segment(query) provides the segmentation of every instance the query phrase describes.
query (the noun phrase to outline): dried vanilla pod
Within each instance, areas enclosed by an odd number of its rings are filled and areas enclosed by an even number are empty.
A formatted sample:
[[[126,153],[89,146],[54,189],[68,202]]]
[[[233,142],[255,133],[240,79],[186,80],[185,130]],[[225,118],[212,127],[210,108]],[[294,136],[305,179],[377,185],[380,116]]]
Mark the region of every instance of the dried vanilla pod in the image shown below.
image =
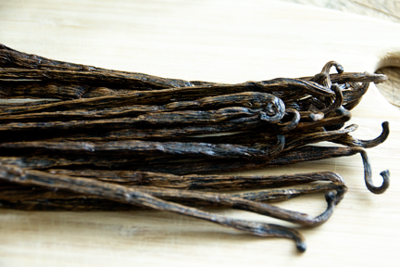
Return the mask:
[[[273,146],[269,146],[269,144],[259,144],[251,146],[224,144],[195,143],[165,142],[141,141],[136,140],[128,141],[117,141],[93,143],[89,142],[44,142],[38,141],[28,142],[0,143],[1,154],[14,154],[14,155],[30,153],[40,154],[67,155],[100,155],[107,156],[158,157],[173,155],[191,158],[213,158],[217,159],[240,158],[259,158],[266,159],[274,157],[281,152],[285,143],[284,135],[278,135]]]
[[[351,118],[350,110],[358,104],[372,82],[384,82],[387,76],[367,73],[346,73],[341,65],[334,61],[329,62],[314,76],[299,78],[286,78],[230,84],[163,78],[146,74],[117,71],[52,60],[19,52],[0,44],[0,98],[9,100],[27,98],[40,100],[27,103],[0,104],[0,202],[3,207],[32,210],[126,210],[139,207],[167,210],[210,221],[256,235],[281,237],[295,239],[298,250],[305,251],[304,239],[296,230],[283,226],[232,219],[202,211],[196,207],[207,205],[246,210],[307,226],[316,226],[327,221],[347,190],[342,177],[335,173],[326,172],[275,176],[222,175],[224,171],[250,170],[308,161],[361,154],[364,166],[364,178],[367,188],[375,194],[383,193],[389,187],[389,171],[382,172],[382,184],[375,187],[371,175],[371,167],[365,150],[383,143],[388,138],[389,128],[387,121],[382,124],[382,134],[371,140],[360,140],[352,136],[358,125],[344,126]],[[265,203],[282,201],[315,193],[325,193],[327,208],[325,212],[315,217],[295,211],[289,211]],[[342,145],[324,147],[311,145],[322,142]],[[338,74],[329,73],[334,66]]]
[[[75,169],[48,169],[44,171],[52,174],[94,179],[117,184],[146,186],[175,189],[200,190],[210,191],[217,190],[230,190],[269,189],[315,182],[322,181],[338,184],[344,186],[344,180],[340,175],[330,172],[309,173],[299,174],[274,176],[254,175],[199,175],[195,174],[181,175],[177,175],[161,173],[121,170]]]
[[[71,190],[78,193],[88,194],[98,196],[125,203],[134,204],[160,210],[165,210],[209,221],[259,236],[270,237],[281,237],[294,239],[298,250],[305,251],[305,247],[304,238],[296,230],[281,226],[263,223],[252,222],[241,220],[228,218],[220,215],[208,213],[201,210],[162,200],[139,190],[132,188],[128,188],[118,185],[113,185],[103,182],[66,176],[57,176],[37,171],[31,171],[5,165],[0,165],[0,177],[11,182],[34,185],[45,186],[51,188],[59,188]],[[331,210],[337,198],[331,194],[327,195],[328,207]],[[300,221],[305,216],[300,213]],[[282,216],[286,216],[283,212]]]

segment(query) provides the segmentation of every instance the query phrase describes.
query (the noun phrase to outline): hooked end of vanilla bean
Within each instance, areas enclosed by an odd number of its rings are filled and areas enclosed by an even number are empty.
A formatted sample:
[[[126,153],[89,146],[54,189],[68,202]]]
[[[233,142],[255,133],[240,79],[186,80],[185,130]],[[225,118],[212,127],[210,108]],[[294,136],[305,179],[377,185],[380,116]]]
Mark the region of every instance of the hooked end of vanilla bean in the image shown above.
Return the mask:
[[[344,67],[335,61],[330,61],[326,63],[319,74],[315,75],[312,79],[312,81],[314,81],[324,86],[326,86],[329,88],[330,88],[332,84],[330,74],[329,74],[332,67],[334,66],[339,74],[342,74],[344,71]]]
[[[342,65],[335,61],[330,61],[326,63],[321,72],[321,73],[325,73],[329,74],[331,68],[334,66],[337,72],[340,74],[344,72],[344,69]]]
[[[339,85],[336,83],[331,85],[331,90],[335,92],[335,97],[334,101],[331,105],[327,107],[324,110],[320,111],[324,113],[324,114],[329,116],[328,114],[341,107],[342,107],[344,100],[344,98],[341,90]]]
[[[390,174],[389,170],[385,170],[380,173],[380,174],[383,179],[382,185],[378,188],[381,189],[374,194],[379,194],[383,193],[389,188],[390,182]]]
[[[336,70],[339,74],[341,74],[345,71],[344,70],[343,66],[337,63],[335,66]]]
[[[285,114],[286,115],[292,116],[292,119],[291,117],[290,121],[283,123],[277,123],[277,124],[280,128],[279,127],[280,132],[287,132],[292,130],[296,128],[300,121],[301,117],[300,113],[297,110],[293,109],[286,109]]]
[[[306,243],[303,241],[296,241],[296,247],[299,252],[305,252],[307,247]]]
[[[366,185],[370,192],[374,193],[375,194],[381,194],[385,192],[388,188],[390,184],[390,175],[388,170],[384,171],[383,171],[379,174],[382,176],[383,180],[381,186],[374,186],[372,180],[372,173],[371,168],[366,151],[361,149],[360,153],[362,157],[364,166],[364,177]]]
[[[307,224],[307,226],[317,226],[322,224],[326,222],[332,215],[336,205],[336,203],[338,203],[337,199],[339,195],[337,192],[336,196],[333,192],[329,192],[325,194],[325,198],[327,202],[327,209],[320,215],[316,217],[315,218],[312,223]]]
[[[348,190],[347,186],[343,184],[336,192],[335,201],[334,199],[334,204],[337,205],[340,203],[343,198],[345,194]]]
[[[388,137],[390,132],[389,127],[389,123],[386,121],[382,123],[382,130],[381,134],[377,137],[371,140],[359,140],[353,137],[348,137],[341,143],[343,144],[351,146],[357,146],[365,148],[371,148],[379,145],[383,143]]]
[[[305,240],[305,239],[297,230],[283,226],[272,224],[264,224],[264,227],[262,227],[262,232],[264,233],[259,233],[256,235],[274,237],[279,237],[291,239],[295,241],[296,247],[299,252],[305,252],[307,247]]]

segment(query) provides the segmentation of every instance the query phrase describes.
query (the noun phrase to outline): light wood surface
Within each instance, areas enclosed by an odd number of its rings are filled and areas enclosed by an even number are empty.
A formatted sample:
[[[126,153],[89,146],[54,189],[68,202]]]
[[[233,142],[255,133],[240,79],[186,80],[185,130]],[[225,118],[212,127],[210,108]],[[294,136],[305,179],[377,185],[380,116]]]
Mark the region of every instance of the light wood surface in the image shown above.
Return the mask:
[[[400,25],[396,23],[323,9],[273,1],[131,1],[125,0],[103,1],[88,0],[80,1],[4,1],[0,2],[0,42],[18,50],[56,59],[114,69],[142,72],[165,77],[222,82],[240,82],[248,80],[261,80],[279,77],[297,77],[315,75],[329,59],[341,62],[346,71],[375,71],[379,66],[399,63]],[[390,122],[391,134],[387,142],[369,151],[375,183],[380,184],[379,171],[391,169],[391,186],[384,195],[372,195],[364,185],[361,158],[357,156],[293,165],[278,169],[256,170],[249,173],[268,174],[304,172],[324,170],[339,172],[346,180],[349,191],[329,221],[320,227],[300,230],[307,240],[308,248],[304,254],[298,254],[291,240],[259,238],[247,235],[209,223],[165,212],[147,211],[114,212],[28,212],[0,209],[0,266],[218,266],[292,266],[398,266],[398,257],[400,233],[400,187],[399,174],[400,128],[399,111],[388,103],[373,85],[361,103],[353,112],[352,122],[361,126],[354,136],[361,138],[373,138],[380,133],[380,125],[385,119]],[[288,201],[280,206],[317,215],[326,208],[322,195]],[[221,214],[248,219],[277,222],[272,219],[232,210],[219,210]]]
[[[400,1],[396,0],[275,0],[277,1],[281,1],[301,4],[305,5],[314,6],[347,12],[395,22],[400,24]],[[398,65],[397,63],[393,66],[383,67],[377,70],[377,73],[388,75],[388,82],[386,83],[377,84],[377,87],[384,97],[392,104],[400,107],[400,102],[399,98],[400,92],[400,67],[394,67]]]
[[[381,19],[386,20],[393,21],[399,23],[400,21],[400,1],[396,0],[275,0],[277,1],[281,1],[301,4],[314,6],[342,11]]]

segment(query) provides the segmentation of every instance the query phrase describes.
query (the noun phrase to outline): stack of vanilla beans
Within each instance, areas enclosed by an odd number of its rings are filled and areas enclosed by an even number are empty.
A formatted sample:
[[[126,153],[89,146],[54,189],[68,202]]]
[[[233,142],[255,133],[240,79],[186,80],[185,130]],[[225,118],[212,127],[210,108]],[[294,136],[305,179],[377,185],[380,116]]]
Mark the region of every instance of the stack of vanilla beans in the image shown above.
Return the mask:
[[[388,122],[383,122],[381,135],[372,140],[358,140],[350,134],[357,129],[357,125],[343,126],[351,117],[349,111],[359,103],[371,82],[378,83],[386,80],[385,75],[362,73],[345,73],[340,65],[333,61],[327,63],[316,76],[293,79],[281,78],[265,81],[228,84],[162,78],[145,74],[117,71],[57,61],[19,52],[0,44],[0,184],[0,202],[2,207],[31,210],[126,210],[137,206],[173,212],[206,220],[259,236],[294,238],[299,251],[306,249],[303,236],[295,229],[274,224],[234,219],[201,210],[200,206],[211,205],[250,211],[303,226],[317,226],[328,220],[347,189],[341,176],[332,172],[320,172],[274,176],[225,175],[220,173],[257,169],[300,162],[361,154],[366,185],[372,193],[383,193],[389,186],[389,171],[382,171],[383,183],[379,186],[373,186],[370,167],[365,149],[376,146],[385,141],[389,133]],[[328,208],[317,217],[267,204],[267,202],[288,200],[297,196],[324,192]],[[329,142],[339,145],[312,146],[320,142]],[[329,74],[331,67],[336,67],[337,74]]]

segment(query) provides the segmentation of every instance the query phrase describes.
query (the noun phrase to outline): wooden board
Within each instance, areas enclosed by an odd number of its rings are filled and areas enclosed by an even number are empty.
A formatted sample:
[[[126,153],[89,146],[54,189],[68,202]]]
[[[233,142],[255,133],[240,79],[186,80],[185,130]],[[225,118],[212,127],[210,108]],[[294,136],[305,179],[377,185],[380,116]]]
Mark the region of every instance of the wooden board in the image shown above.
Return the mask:
[[[297,77],[315,75],[328,60],[336,60],[344,66],[346,71],[374,71],[379,65],[399,65],[400,24],[322,9],[272,1],[132,1],[124,0],[102,1],[89,0],[88,1],[0,1],[0,42],[18,50],[56,59],[114,69],[142,72],[165,77],[224,82],[240,82],[248,80],[261,80],[279,77]],[[352,122],[361,126],[354,136],[367,139],[379,135],[381,122],[389,120],[392,134],[386,143],[369,151],[375,183],[380,183],[379,172],[385,169],[391,169],[391,188],[384,195],[373,195],[366,188],[363,181],[362,164],[359,156],[294,165],[279,169],[257,170],[250,173],[289,173],[325,170],[336,171],[343,175],[350,190],[329,221],[318,228],[300,230],[307,239],[308,249],[306,253],[298,254],[291,240],[257,238],[205,222],[165,212],[147,211],[115,212],[26,212],[0,209],[0,266],[114,266],[140,264],[147,266],[230,266],[234,264],[250,266],[282,265],[313,266],[335,266],[342,264],[353,266],[397,266],[400,232],[400,187],[399,174],[400,128],[399,111],[393,107],[380,95],[375,86],[372,86],[362,102],[354,111]],[[280,206],[317,215],[325,208],[322,195],[289,201]],[[276,222],[275,220],[237,211],[218,211],[222,214],[248,219]]]

